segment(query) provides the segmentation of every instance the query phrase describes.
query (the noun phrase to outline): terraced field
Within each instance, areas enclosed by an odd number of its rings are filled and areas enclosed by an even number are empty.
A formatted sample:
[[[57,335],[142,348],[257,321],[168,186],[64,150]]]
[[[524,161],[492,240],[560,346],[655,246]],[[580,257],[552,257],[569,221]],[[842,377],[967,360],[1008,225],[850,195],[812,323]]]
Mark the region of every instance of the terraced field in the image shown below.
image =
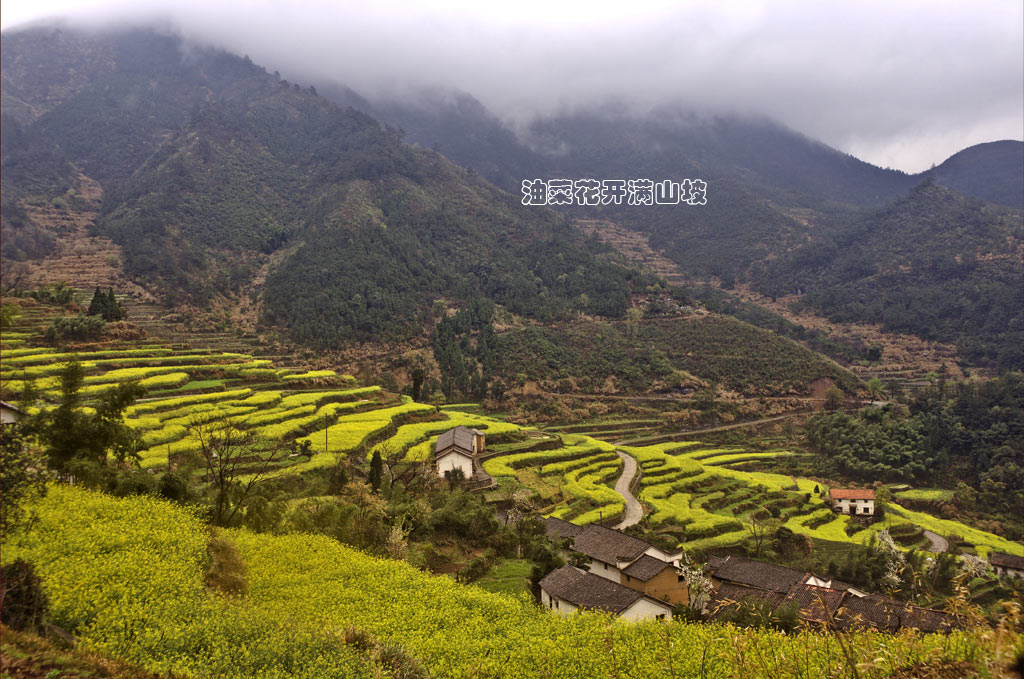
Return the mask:
[[[623,449],[638,459],[643,470],[639,498],[650,507],[652,522],[680,527],[678,538],[688,549],[699,550],[736,543],[751,535],[748,526],[757,518],[776,517],[790,530],[824,541],[865,543],[877,532],[884,529],[896,532],[925,528],[941,534],[962,536],[982,555],[993,549],[1023,555],[1023,546],[954,521],[943,520],[890,503],[883,521],[863,527],[848,516],[834,514],[824,501],[828,488],[820,485],[820,495],[813,492],[818,484],[811,480],[763,472],[749,472],[738,468],[748,463],[793,454],[787,451],[759,452],[710,448],[698,443],[689,442]]]
[[[238,352],[224,352],[181,345],[173,347],[145,341],[100,343],[78,351],[62,351],[40,346],[40,328],[47,320],[45,309],[32,309],[18,328],[0,333],[0,391],[6,401],[18,401],[29,384],[39,398],[35,410],[53,407],[59,396],[59,373],[72,359],[79,361],[85,374],[81,394],[86,408],[106,390],[132,380],[147,388],[147,395],[125,411],[125,422],[139,431],[145,447],[140,453],[141,468],[154,470],[185,465],[196,469],[202,432],[230,429],[256,435],[257,457],[244,463],[255,470],[274,455],[269,476],[300,473],[334,465],[341,456],[377,450],[388,455],[399,452],[409,462],[427,461],[437,434],[459,424],[481,429],[493,436],[515,434],[520,428],[491,418],[458,411],[445,411],[382,391],[379,386],[358,386],[354,378],[328,370],[311,371],[276,367],[273,361]],[[299,443],[289,455],[281,456],[279,444]]]
[[[482,467],[501,485],[511,481],[534,490],[544,514],[580,523],[613,522],[624,510],[624,500],[613,488],[623,466],[614,445],[602,440],[657,427],[653,420],[615,420],[563,427],[555,433],[533,432],[482,414],[468,403],[441,409],[388,393],[377,386],[358,386],[352,377],[327,370],[276,367],[275,361],[246,353],[144,341],[102,343],[74,352],[39,346],[46,310],[28,308],[17,327],[0,333],[0,392],[6,401],[16,400],[30,383],[42,400],[38,408],[51,407],[58,397],[60,370],[74,358],[84,367],[84,407],[120,382],[137,381],[148,389],[147,396],[126,411],[126,422],[139,431],[146,447],[141,453],[142,468],[197,467],[198,431],[225,428],[252,433],[262,444],[256,453],[264,460],[279,443],[296,444],[291,453],[274,461],[270,476],[296,474],[332,466],[343,456],[378,452],[384,457],[410,463],[429,461],[437,435],[459,424],[486,431],[489,440]],[[791,454],[788,450],[756,451],[739,447],[721,448],[691,441],[618,448],[637,458],[642,475],[635,494],[646,506],[649,520],[691,551],[729,545],[747,539],[752,522],[772,516],[794,531],[822,541],[863,543],[886,527],[907,547],[922,546],[922,528],[946,536],[956,535],[984,556],[990,549],[1024,556],[1024,546],[957,522],[937,518],[890,503],[883,521],[864,527],[830,511],[823,499],[828,489],[806,479],[746,469],[750,466]],[[897,500],[946,499],[948,490],[897,490]]]
[[[642,473],[636,497],[646,506],[648,519],[661,533],[672,536],[687,550],[698,551],[735,544],[751,537],[750,524],[770,517],[794,531],[821,541],[866,544],[876,532],[887,528],[905,548],[920,548],[928,543],[921,535],[922,529],[963,537],[982,556],[992,550],[1024,555],[1023,546],[954,521],[943,520],[890,503],[884,519],[865,527],[849,517],[836,515],[826,504],[828,488],[811,480],[758,471],[747,471],[742,467],[794,454],[789,451],[755,451],[742,448],[719,448],[692,441],[617,447],[637,459]],[[614,446],[577,434],[562,435],[566,446],[553,450],[505,455],[487,462],[484,467],[494,476],[513,476],[551,502],[544,513],[582,523],[613,518],[622,508],[622,499],[609,489],[620,469]],[[571,443],[573,435],[584,440]]]
[[[612,488],[621,471],[622,463],[611,444],[580,434],[565,434],[553,439],[546,440],[542,449],[503,452],[483,462],[484,470],[497,479],[514,479],[537,492],[545,506],[544,513],[573,521],[580,524],[615,519],[624,509],[624,499]]]

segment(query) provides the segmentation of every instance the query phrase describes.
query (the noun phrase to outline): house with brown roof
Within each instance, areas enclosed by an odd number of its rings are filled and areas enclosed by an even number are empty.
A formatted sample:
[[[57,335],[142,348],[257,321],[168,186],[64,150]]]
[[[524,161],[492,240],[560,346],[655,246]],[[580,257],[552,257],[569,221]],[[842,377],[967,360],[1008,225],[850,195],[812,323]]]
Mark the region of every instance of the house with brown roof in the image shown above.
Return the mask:
[[[1019,578],[1024,578],[1024,557],[1016,556],[1003,553],[993,552],[989,556],[989,561],[997,575],[1001,576]]]
[[[829,499],[832,509],[838,513],[862,516],[873,516],[875,508],[875,491],[871,489],[838,489],[834,488],[829,490]]]
[[[542,605],[561,614],[571,614],[578,610],[604,611],[628,621],[656,619],[672,620],[672,608],[670,604],[650,597],[639,591],[578,568],[567,565],[548,574],[540,583]]]
[[[485,451],[485,434],[481,431],[460,425],[439,435],[435,444],[435,466],[439,477],[443,477],[456,470],[460,470],[465,479],[470,479],[481,470],[480,455]]]
[[[597,525],[578,526],[567,521],[553,517],[544,520],[547,533],[552,540],[566,545],[565,553],[572,551],[580,553],[588,558],[587,568],[590,573],[631,588],[655,598],[678,604],[689,603],[689,585],[679,566],[682,552],[668,553],[645,541],[620,531]]]
[[[680,570],[675,564],[645,554],[621,571],[622,584],[642,592],[650,597],[676,604],[689,604],[689,584]]]

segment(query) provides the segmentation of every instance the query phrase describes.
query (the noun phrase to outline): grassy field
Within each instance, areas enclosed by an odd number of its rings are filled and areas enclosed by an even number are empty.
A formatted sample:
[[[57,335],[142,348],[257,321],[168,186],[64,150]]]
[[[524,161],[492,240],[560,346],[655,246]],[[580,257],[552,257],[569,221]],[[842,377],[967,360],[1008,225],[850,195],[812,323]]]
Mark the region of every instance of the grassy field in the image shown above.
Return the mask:
[[[487,575],[474,583],[478,587],[492,593],[516,596],[529,593],[529,578],[532,568],[532,563],[523,559],[502,559],[495,564]]]

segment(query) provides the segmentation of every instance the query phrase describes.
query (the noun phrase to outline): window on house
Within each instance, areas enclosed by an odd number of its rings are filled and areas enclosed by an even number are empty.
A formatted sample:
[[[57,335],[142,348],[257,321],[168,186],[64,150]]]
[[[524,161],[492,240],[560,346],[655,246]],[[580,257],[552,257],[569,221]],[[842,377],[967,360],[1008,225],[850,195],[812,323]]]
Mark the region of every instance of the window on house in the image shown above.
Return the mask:
[[[658,614],[660,615],[656,615],[656,619],[661,620],[665,619],[665,614]]]
[[[684,582],[685,580],[686,579],[684,575],[678,575],[678,582]]]

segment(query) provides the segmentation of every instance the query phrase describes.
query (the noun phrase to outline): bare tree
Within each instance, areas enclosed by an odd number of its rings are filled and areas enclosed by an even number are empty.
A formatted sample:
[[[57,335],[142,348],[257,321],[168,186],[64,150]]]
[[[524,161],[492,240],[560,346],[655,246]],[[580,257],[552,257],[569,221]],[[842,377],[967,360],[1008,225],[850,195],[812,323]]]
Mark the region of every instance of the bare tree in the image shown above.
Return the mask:
[[[212,423],[202,423],[194,422],[187,427],[189,436],[198,443],[200,456],[206,472],[205,479],[215,491],[214,513],[213,520],[217,525],[230,525],[252,496],[254,490],[276,463],[286,455],[289,448],[280,441],[270,442],[258,438],[252,433]]]
[[[0,288],[3,292],[12,293],[17,293],[27,286],[28,282],[31,277],[31,272],[28,266],[25,262],[20,262],[4,259],[0,265]]]
[[[766,541],[769,536],[773,534],[780,524],[779,521],[768,518],[752,518],[751,522],[748,527],[751,535],[755,552],[755,556],[761,556]]]

